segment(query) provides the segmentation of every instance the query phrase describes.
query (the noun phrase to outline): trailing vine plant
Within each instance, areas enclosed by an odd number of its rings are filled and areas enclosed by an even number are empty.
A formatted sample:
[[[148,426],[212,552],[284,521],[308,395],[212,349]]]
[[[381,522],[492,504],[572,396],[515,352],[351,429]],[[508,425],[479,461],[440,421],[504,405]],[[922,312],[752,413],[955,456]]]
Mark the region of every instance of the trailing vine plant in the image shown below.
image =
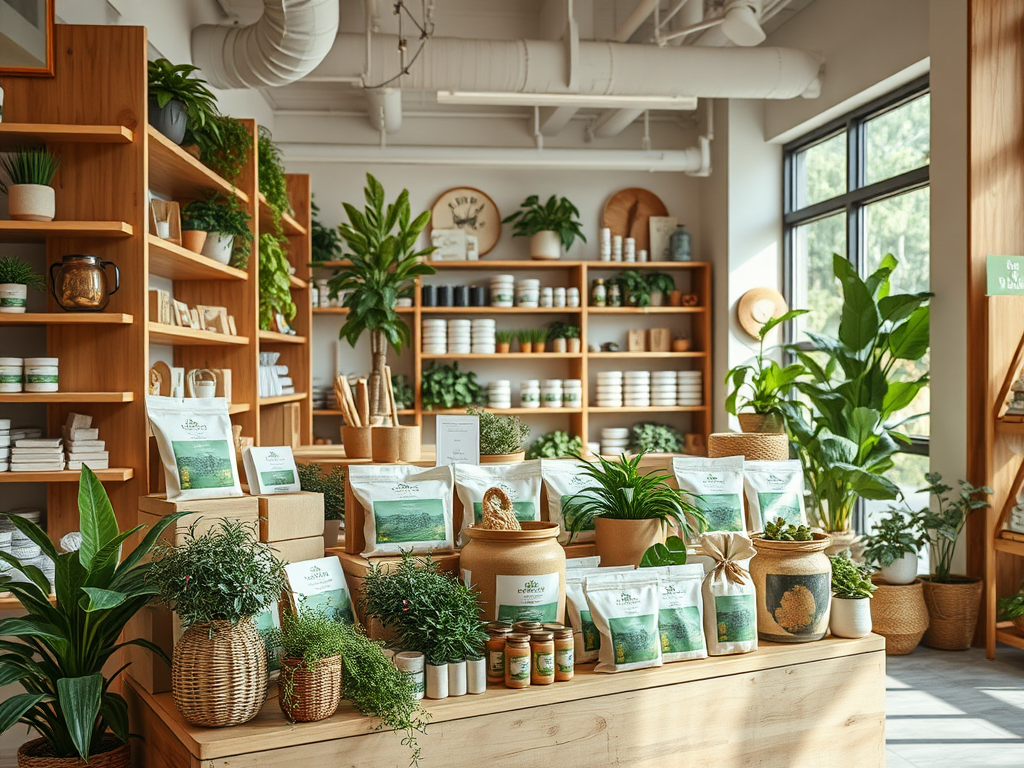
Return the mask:
[[[273,330],[276,314],[281,314],[289,321],[296,315],[296,307],[291,297],[289,261],[280,240],[272,234],[260,235],[259,258],[259,284],[260,289],[259,312],[260,329]]]

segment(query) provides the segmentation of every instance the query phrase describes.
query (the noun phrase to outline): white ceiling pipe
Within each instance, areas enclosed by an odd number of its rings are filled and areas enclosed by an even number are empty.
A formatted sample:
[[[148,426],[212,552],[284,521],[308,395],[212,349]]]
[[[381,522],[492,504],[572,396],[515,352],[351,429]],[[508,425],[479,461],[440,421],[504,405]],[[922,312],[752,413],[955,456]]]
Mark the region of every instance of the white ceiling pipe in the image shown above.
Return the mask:
[[[612,41],[623,43],[628,42],[632,36],[643,24],[651,15],[659,4],[660,0],[639,0],[634,9],[611,37]]]
[[[645,110],[635,109],[619,109],[605,112],[597,121],[594,127],[594,135],[599,138],[612,138],[618,135],[641,116]]]
[[[789,48],[721,48],[661,47],[585,41],[579,43],[578,89],[572,93],[589,94],[669,96],[683,95],[704,98],[755,98],[786,99],[798,97],[817,87],[820,60],[811,53]],[[433,38],[424,55],[400,82],[402,88],[436,91],[481,91],[515,93],[569,93],[570,73],[563,42],[520,40],[510,41],[453,38]],[[307,80],[314,82],[347,82],[364,70],[362,35],[340,34],[333,49]],[[396,72],[396,37],[380,35],[375,41],[371,69],[385,78]]]
[[[377,130],[390,134],[398,133],[402,125],[402,101],[401,90],[394,88],[377,88],[375,89],[366,89],[368,115],[372,126]]]
[[[204,78],[212,85],[219,88],[256,88],[287,85],[304,77],[318,65],[332,48],[339,26],[340,15],[339,0],[265,0],[264,12],[260,19],[248,26],[201,25],[192,31],[192,61],[202,69]]]

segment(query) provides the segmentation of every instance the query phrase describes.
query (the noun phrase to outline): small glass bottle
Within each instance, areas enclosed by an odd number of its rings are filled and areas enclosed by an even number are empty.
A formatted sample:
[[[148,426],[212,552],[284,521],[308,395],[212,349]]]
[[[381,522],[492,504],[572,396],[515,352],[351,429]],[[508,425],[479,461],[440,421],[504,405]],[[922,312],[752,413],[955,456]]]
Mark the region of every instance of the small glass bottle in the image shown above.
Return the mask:
[[[622,307],[622,295],[620,287],[616,284],[612,284],[608,289],[607,296],[607,306],[612,307]]]
[[[530,636],[524,633],[511,633],[506,637],[505,644],[504,677],[506,688],[521,689],[530,687],[531,671],[531,659]]]
[[[568,681],[572,679],[574,675],[574,637],[572,627],[563,627],[554,632],[555,672],[554,678],[556,682]]]
[[[598,278],[594,280],[592,287],[591,300],[591,306],[598,307],[602,307],[606,306],[607,300],[607,290],[603,279]]]
[[[488,636],[486,643],[487,659],[487,682],[500,683],[505,679],[505,649],[506,639],[513,629],[508,624],[488,624],[486,629]]]
[[[541,630],[533,631],[530,636],[531,652],[531,685],[545,685],[553,683],[555,679],[555,649],[553,632]]]
[[[521,620],[513,623],[512,626],[513,632],[530,635],[533,631],[542,629],[542,622],[527,620]]]

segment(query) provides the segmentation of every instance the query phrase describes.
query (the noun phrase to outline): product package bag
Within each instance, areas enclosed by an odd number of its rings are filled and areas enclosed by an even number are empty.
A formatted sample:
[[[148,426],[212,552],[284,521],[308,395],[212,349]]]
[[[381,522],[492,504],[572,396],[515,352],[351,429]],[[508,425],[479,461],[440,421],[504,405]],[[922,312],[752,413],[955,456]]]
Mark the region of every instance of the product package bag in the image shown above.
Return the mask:
[[[435,550],[450,550],[454,547],[453,526],[453,474],[451,466],[424,468],[410,465],[390,464],[386,465],[353,465],[348,468],[349,482],[356,499],[364,510],[365,557],[377,555],[396,555],[406,552],[422,554]]]
[[[705,513],[708,521],[708,531],[726,531],[746,533],[743,499],[744,481],[744,456],[717,458],[683,456],[673,458],[672,465],[674,474],[680,490],[692,495],[694,505]]]
[[[595,671],[612,673],[659,666],[663,664],[661,639],[659,631],[659,591],[658,576],[649,569],[641,569],[631,572],[594,574],[587,577],[583,587],[594,624],[600,634],[600,648]]]
[[[482,504],[484,494],[491,488],[500,488],[511,499],[516,519],[520,522],[539,521],[541,505],[541,469],[539,459],[511,464],[472,465],[457,464],[453,467],[457,493],[463,505],[463,513],[461,529],[461,545],[465,545],[468,540],[464,531],[472,525],[481,525],[483,515]]]
[[[242,495],[233,436],[227,401],[223,398],[175,398],[149,395],[146,399],[147,413],[165,472],[167,500],[194,500],[238,496]]]
[[[618,566],[603,568],[582,566],[571,568],[567,565],[566,580],[566,611],[568,622],[574,632],[574,659],[577,664],[587,663],[597,661],[600,644],[600,636],[594,624],[584,591],[584,585],[587,577],[591,575],[619,572],[631,572],[635,569],[631,566]]]
[[[570,534],[562,512],[565,502],[596,482],[582,471],[583,463],[573,460],[541,459],[541,472],[544,488],[547,495],[548,521],[557,523],[562,532],[559,536],[559,542],[563,544],[569,542]],[[595,538],[594,527],[592,523],[572,537],[573,542],[592,542]]]
[[[797,525],[806,524],[803,469],[799,460],[746,462],[744,469],[744,484],[750,516],[749,524],[752,531],[763,531],[766,522],[772,522],[778,518],[783,518],[787,524]]]
[[[748,560],[757,554],[749,538],[739,533],[718,532],[701,535],[701,544],[704,552],[715,560],[715,567],[705,576],[702,587],[704,631],[710,656],[752,652],[757,649],[757,622],[755,585],[750,573],[740,565],[738,561]]]
[[[659,629],[664,663],[704,658],[708,656],[703,624],[703,604],[701,589],[704,576],[703,566],[699,564],[686,564],[644,569],[656,572],[659,582]]]
[[[566,558],[566,570],[578,568],[598,568],[600,565],[600,556],[588,556],[590,557],[570,558]]]

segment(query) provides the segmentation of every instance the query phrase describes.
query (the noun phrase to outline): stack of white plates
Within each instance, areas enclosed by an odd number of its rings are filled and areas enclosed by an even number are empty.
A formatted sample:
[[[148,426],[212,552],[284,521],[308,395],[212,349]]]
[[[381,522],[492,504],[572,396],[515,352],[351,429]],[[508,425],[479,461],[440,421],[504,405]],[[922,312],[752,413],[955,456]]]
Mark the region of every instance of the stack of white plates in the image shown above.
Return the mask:
[[[473,354],[494,354],[496,351],[496,320],[488,318],[480,318],[471,320],[471,350]]]
[[[677,373],[673,371],[654,371],[651,377],[651,405],[657,407],[671,407],[677,405]]]
[[[677,393],[677,405],[682,406],[694,407],[703,405],[702,373],[699,371],[679,371],[677,382],[678,386]]]
[[[537,308],[539,303],[540,295],[540,280],[535,278],[521,278],[515,286],[515,291],[516,305],[525,308]]]
[[[618,455],[626,452],[629,444],[629,428],[604,428],[601,432],[601,440],[600,444],[601,450],[604,455]]]
[[[471,320],[467,319],[450,319],[448,322],[447,335],[448,333],[448,354],[469,354],[471,351]]]
[[[598,407],[620,408],[623,404],[623,372],[619,371],[597,372],[596,403]]]
[[[10,553],[15,557],[23,561],[31,560],[38,557],[41,553],[41,548],[19,530],[13,529],[10,544]],[[41,514],[40,510],[26,509],[12,511],[10,515],[17,515],[40,526]]]
[[[563,395],[562,386],[562,380],[558,379],[544,380],[541,390],[541,406],[547,408],[561,408]]]
[[[563,407],[570,408],[580,408],[582,405],[582,380],[578,379],[568,379],[562,381],[562,401]]]
[[[515,289],[515,280],[513,275],[496,275],[491,278],[490,285],[491,307],[512,307]]]
[[[488,407],[494,409],[508,409],[512,407],[511,402],[511,380],[497,380],[489,383],[488,388]]]
[[[520,387],[521,407],[528,408],[539,408],[541,404],[540,399],[541,395],[540,380],[521,380]]]
[[[445,319],[435,318],[422,319],[423,338],[422,343],[424,354],[445,354],[447,351],[447,328]]]
[[[625,407],[649,407],[651,403],[651,371],[646,371],[625,371],[624,402]]]

